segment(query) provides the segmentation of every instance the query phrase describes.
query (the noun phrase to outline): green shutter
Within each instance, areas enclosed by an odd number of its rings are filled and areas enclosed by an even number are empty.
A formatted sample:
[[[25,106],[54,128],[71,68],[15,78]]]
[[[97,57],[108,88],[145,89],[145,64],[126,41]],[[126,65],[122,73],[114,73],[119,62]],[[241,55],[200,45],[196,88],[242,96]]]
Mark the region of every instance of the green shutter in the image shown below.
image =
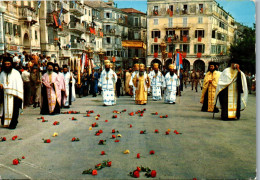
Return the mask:
[[[194,54],[198,53],[197,52],[197,45],[194,45]]]
[[[183,47],[182,43],[181,45],[180,43],[180,51],[182,51]]]
[[[187,45],[187,53],[190,53],[190,45]]]
[[[6,25],[7,27],[7,22],[5,20],[4,22],[4,31],[5,35],[7,31]]]
[[[197,38],[197,32],[199,31],[195,30],[195,38]]]
[[[202,32],[202,36],[204,39],[204,29]]]
[[[205,44],[203,44],[202,47],[202,53],[205,53]]]
[[[15,36],[16,35],[16,31],[17,25],[15,24],[13,24],[13,35]]]
[[[19,24],[17,29],[19,37],[21,37],[21,24],[20,26]]]
[[[153,54],[154,53],[153,49],[153,45],[151,45],[151,53]]]

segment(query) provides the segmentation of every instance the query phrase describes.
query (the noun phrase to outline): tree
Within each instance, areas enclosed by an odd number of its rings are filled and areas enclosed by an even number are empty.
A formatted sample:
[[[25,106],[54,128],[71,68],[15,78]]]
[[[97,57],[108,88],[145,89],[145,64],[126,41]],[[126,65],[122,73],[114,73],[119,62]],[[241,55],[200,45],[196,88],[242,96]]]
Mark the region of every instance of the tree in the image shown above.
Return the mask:
[[[238,41],[231,45],[230,51],[231,55],[231,59],[232,58],[239,60],[240,60],[241,70],[249,72],[255,73],[256,69],[256,55],[255,42],[256,36],[255,27],[255,23],[253,28],[247,27],[244,26],[244,28],[241,34],[239,37]]]

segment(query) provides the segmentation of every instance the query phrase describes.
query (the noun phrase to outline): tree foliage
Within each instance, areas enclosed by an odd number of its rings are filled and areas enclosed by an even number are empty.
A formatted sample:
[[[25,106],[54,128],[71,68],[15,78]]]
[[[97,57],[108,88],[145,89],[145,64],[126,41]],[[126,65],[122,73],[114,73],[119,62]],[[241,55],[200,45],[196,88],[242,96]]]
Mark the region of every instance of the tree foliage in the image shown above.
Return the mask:
[[[232,44],[230,49],[231,57],[233,58],[241,61],[241,69],[244,71],[255,73],[256,61],[256,53],[255,44],[256,38],[255,25],[255,23],[253,28],[247,27],[245,27],[241,35],[240,35],[238,40],[233,44]]]

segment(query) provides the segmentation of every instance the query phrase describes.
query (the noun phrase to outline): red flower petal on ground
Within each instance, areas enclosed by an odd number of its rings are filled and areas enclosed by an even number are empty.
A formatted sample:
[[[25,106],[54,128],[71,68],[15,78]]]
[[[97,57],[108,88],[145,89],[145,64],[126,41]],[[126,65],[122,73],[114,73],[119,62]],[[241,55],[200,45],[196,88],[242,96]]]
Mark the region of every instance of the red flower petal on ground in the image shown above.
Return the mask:
[[[137,153],[137,158],[140,158],[140,153]]]
[[[18,165],[19,164],[19,160],[18,159],[14,159],[13,161],[13,165]]]
[[[75,141],[77,139],[74,137],[73,136],[72,141]]]
[[[110,167],[111,167],[112,163],[112,161],[108,161],[110,162],[107,162],[107,166]]]
[[[97,136],[98,136],[101,134],[99,133],[94,134]]]
[[[88,115],[87,113],[87,117],[90,117],[89,113]]]
[[[151,172],[151,177],[156,177],[156,172],[157,171],[153,170]]]
[[[115,139],[117,137],[114,135],[112,135],[112,138]]]
[[[115,133],[115,129],[114,130],[113,128],[112,133]]]
[[[13,137],[18,138],[18,136],[16,135]]]
[[[139,178],[140,176],[139,171],[135,170],[133,174],[135,178]]]
[[[99,113],[97,116],[100,117]]]
[[[4,137],[3,136],[2,141],[6,141],[6,137]]]
[[[22,155],[22,159],[25,159],[24,155],[23,157]]]
[[[169,135],[169,132],[167,131],[164,133],[167,135]]]
[[[140,131],[140,134],[144,134],[144,131]]]
[[[43,115],[41,118],[42,119],[44,119]]]
[[[151,150],[150,153],[151,155],[155,153],[154,150]]]
[[[130,128],[132,128],[132,125],[130,123]]]
[[[105,151],[101,151],[101,155],[105,155]]]
[[[158,112],[156,112],[155,115],[158,115]]]
[[[103,133],[103,130],[99,130],[99,133]]]
[[[155,129],[155,133],[159,133],[158,129]]]
[[[94,169],[93,171],[92,169],[92,174],[93,176],[99,174],[96,172],[98,171]]]
[[[168,115],[167,115],[164,117],[168,118]]]
[[[119,142],[119,140],[115,140],[115,142]]]
[[[108,120],[105,120],[105,122],[108,122]]]
[[[13,137],[12,136],[12,140],[15,140],[17,138]]]
[[[140,114],[140,116],[143,116],[143,114]]]
[[[141,170],[141,168],[140,167],[136,167],[138,168],[135,170],[140,172]]]
[[[162,116],[159,117],[162,118]]]

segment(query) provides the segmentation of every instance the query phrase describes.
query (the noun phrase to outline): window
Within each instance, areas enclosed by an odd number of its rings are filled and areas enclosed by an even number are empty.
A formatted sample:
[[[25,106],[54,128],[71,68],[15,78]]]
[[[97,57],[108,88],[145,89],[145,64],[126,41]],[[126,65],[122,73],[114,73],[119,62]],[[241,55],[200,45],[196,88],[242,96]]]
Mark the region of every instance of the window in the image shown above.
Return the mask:
[[[158,24],[158,19],[154,19],[154,25],[158,25],[159,23]]]
[[[139,18],[134,18],[134,25],[137,26],[139,25],[139,20],[138,22]]]
[[[9,34],[12,35],[13,31],[13,27],[12,23],[9,23]]]
[[[204,38],[204,30],[195,30],[195,38],[201,37]]]
[[[158,6],[154,6],[153,9],[153,15],[158,15],[159,11]]]
[[[217,39],[220,40],[221,40],[222,36],[221,33],[217,33]]]
[[[13,26],[13,35],[15,36],[17,33],[17,25],[15,23]]]
[[[174,36],[175,32],[175,30],[167,30],[166,32],[166,36]]]
[[[139,39],[139,32],[137,31],[138,32],[134,32],[134,38],[135,40]]]
[[[18,25],[17,28],[17,32],[20,38],[21,36],[21,25]]]
[[[108,37],[106,39],[107,44],[111,44],[111,39],[112,38]]]
[[[158,11],[158,6],[154,6],[154,11]]]
[[[139,53],[138,49],[135,49],[135,56],[138,57],[140,56],[138,55]]]
[[[203,17],[198,17],[198,23],[201,24],[203,23]]]
[[[108,12],[105,13],[105,18],[112,18],[112,13]]]
[[[212,30],[212,38],[214,38],[215,40],[216,36],[216,30]]]
[[[186,27],[187,27],[187,17],[184,17],[183,20],[183,26]]]
[[[91,16],[91,11],[89,9],[89,16]]]
[[[152,38],[156,38],[154,37],[160,38],[160,31],[156,30],[158,31],[154,31],[150,32],[152,33]]]
[[[35,40],[39,39],[38,38],[38,35],[36,30],[35,32]]]
[[[173,8],[174,9],[172,4],[171,6],[170,4],[169,9],[169,10],[173,12]]]
[[[188,12],[188,5],[184,4],[186,5],[183,5],[183,12],[182,10],[183,14],[187,14]]]
[[[48,43],[54,43],[54,35],[53,28],[52,27],[48,27]],[[71,37],[71,40],[73,40],[72,42],[74,42],[74,41],[73,37]]]
[[[85,9],[85,15],[87,15],[87,9]]]
[[[195,55],[197,53],[204,53],[205,51],[205,45],[203,44],[195,44],[194,47],[194,51]]]
[[[112,56],[112,51],[107,51],[106,55],[107,53],[107,56]]]
[[[211,54],[216,54],[216,45],[211,45]]]
[[[168,21],[168,25],[169,27],[173,27],[173,18],[169,18]]]
[[[180,44],[180,51],[182,51],[188,53],[190,52],[190,49],[189,44]]]
[[[142,25],[144,26],[142,27],[146,27],[146,23],[145,19],[141,20],[143,21]]]
[[[202,13],[203,13],[203,4],[199,4],[199,12]]]
[[[174,52],[175,50],[175,44],[169,44],[171,45],[167,45],[167,51],[170,52]]]
[[[161,52],[158,44],[153,44],[155,45],[151,45],[151,53],[155,53],[156,52],[160,53]]]

